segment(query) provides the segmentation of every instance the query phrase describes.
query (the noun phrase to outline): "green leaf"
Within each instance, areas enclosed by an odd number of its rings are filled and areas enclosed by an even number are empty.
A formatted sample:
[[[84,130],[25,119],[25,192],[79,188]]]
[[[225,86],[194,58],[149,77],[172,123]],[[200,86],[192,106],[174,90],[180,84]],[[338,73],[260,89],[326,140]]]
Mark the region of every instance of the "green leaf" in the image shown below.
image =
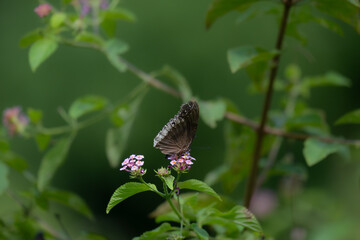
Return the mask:
[[[114,207],[121,202],[130,197],[138,193],[146,191],[153,191],[150,187],[143,183],[133,182],[129,182],[122,185],[117,189],[116,190],[111,197],[109,202],[107,206],[106,213],[108,214],[113,207]],[[156,185],[152,185],[153,188]]]
[[[265,81],[266,72],[268,68],[268,62],[262,61],[252,64],[247,67],[246,66],[246,71],[252,82],[254,89],[260,92],[264,90],[266,86],[264,79]]]
[[[251,6],[251,4],[255,3],[257,1],[251,0],[213,0],[206,14],[206,18],[205,22],[206,24],[206,28],[208,28],[220,17],[234,10],[243,11],[247,9]]]
[[[106,18],[101,22],[101,26],[104,31],[107,35],[109,37],[113,37],[115,36],[116,28],[116,21],[114,19]]]
[[[136,237],[132,239],[135,240],[145,240],[162,239],[168,239],[167,236],[162,236],[165,238],[160,238],[162,235],[163,234],[171,230],[172,228],[170,224],[168,223],[163,223],[158,227],[150,231],[144,232],[140,237]]]
[[[81,197],[74,193],[66,191],[51,189],[53,190],[47,190],[42,193],[44,197],[48,199],[62,204],[82,214],[90,219],[94,219],[92,213],[90,209],[86,203]]]
[[[3,153],[1,152],[5,153],[9,151],[10,150],[10,146],[9,142],[5,139],[2,139],[0,136],[0,153]],[[0,130],[1,132],[1,127]]]
[[[72,141],[72,137],[66,137],[61,139],[46,153],[41,162],[40,165],[38,172],[37,186],[40,191],[43,191],[45,188],[50,182],[50,181],[58,168],[63,162],[65,159],[70,147]]]
[[[191,227],[199,238],[199,239],[203,239],[204,240],[209,239],[209,235],[206,230],[203,230],[205,229],[199,227],[196,223],[192,223],[191,226]]]
[[[119,58],[119,54],[120,55],[126,52],[129,48],[129,46],[124,42],[117,39],[111,39],[107,41],[105,45],[105,52],[107,57],[110,62],[118,71],[122,72],[126,71],[127,67],[125,63]]]
[[[326,18],[322,17],[318,17],[316,16],[317,14],[312,11],[311,6],[308,4],[303,4],[303,5],[296,8],[296,11],[293,11],[291,17],[286,34],[296,38],[301,42],[306,44],[306,40],[304,36],[299,32],[298,27],[299,25],[310,22],[314,22],[325,28],[334,32],[342,36],[343,34],[342,28],[336,23]]]
[[[286,66],[285,73],[285,77],[293,82],[294,82],[298,81],[301,77],[301,70],[299,66],[295,64],[290,64]]]
[[[58,46],[57,42],[55,40],[47,38],[43,38],[38,40],[31,45],[29,52],[29,60],[30,66],[33,72],[35,72],[38,67],[48,58],[55,52]]]
[[[193,95],[191,89],[188,83],[183,75],[171,66],[166,65],[159,71],[154,73],[153,75],[159,76],[164,76],[170,79],[175,84],[176,84],[180,92],[182,100],[185,102],[190,101]]]
[[[134,22],[136,19],[135,15],[131,12],[128,10],[120,8],[115,8],[117,9],[111,9],[102,11],[100,15],[102,17],[105,19],[122,20],[130,22]]]
[[[75,239],[78,240],[108,240],[108,238],[104,236],[94,233],[83,233],[82,235]]]
[[[98,35],[88,32],[84,31],[80,33],[74,39],[79,42],[84,42],[94,44],[98,46],[102,46],[104,44],[104,40]]]
[[[311,0],[310,2],[316,9],[342,21],[350,25],[359,33],[360,33],[360,27],[359,10],[358,3],[354,5],[354,1],[350,1],[346,0],[345,1],[331,0]]]
[[[115,8],[117,9],[110,9],[99,12],[102,20],[100,20],[101,24],[101,26],[109,37],[113,37],[115,35],[116,27],[116,21],[121,20],[127,21],[129,22],[133,22],[136,20],[135,15],[131,12],[125,9],[119,8]]]
[[[329,72],[327,73],[319,76],[307,77],[302,80],[300,87],[301,94],[305,97],[309,97],[310,95],[310,89],[313,87],[331,86],[348,87],[351,85],[351,81],[347,78],[335,72]]]
[[[59,12],[57,12],[53,14],[50,19],[50,26],[53,28],[58,28],[65,22],[66,18],[67,17],[65,13]]]
[[[18,213],[15,217],[15,220],[12,225],[14,231],[12,231],[11,238],[7,238],[9,239],[13,239],[14,235],[17,236],[15,239],[33,239],[36,234],[36,233],[38,230],[38,225],[33,218],[25,218],[19,214]]]
[[[181,189],[189,189],[198,191],[203,192],[215,197],[219,200],[221,201],[221,199],[219,195],[209,186],[206,183],[196,179],[191,179],[183,182],[179,182],[177,186]]]
[[[43,38],[43,35],[41,34],[41,30],[37,29],[33,31],[29,33],[28,33],[20,39],[19,46],[23,48],[27,47],[32,44],[38,40]]]
[[[326,143],[313,138],[308,138],[305,142],[303,152],[306,162],[308,166],[312,166],[318,163],[323,160],[329,155],[337,152],[342,151],[345,146],[339,144],[333,143]]]
[[[254,232],[259,233],[262,235],[263,231],[259,223],[255,217],[249,210],[242,206],[236,205],[238,206],[233,207],[230,211],[226,212],[223,213],[216,209],[213,209],[212,213],[205,219],[203,224],[215,224],[223,226],[227,228],[232,228],[237,225],[239,225],[250,230]]]
[[[335,125],[346,124],[360,124],[360,109],[359,109],[352,111],[344,115],[336,121]]]
[[[131,116],[130,106],[128,104],[124,103],[125,104],[118,105],[111,114],[110,117],[113,124],[117,127],[121,127]]]
[[[9,185],[8,174],[8,167],[4,164],[1,161],[0,164],[0,195],[2,195],[5,191]]]
[[[101,96],[89,95],[77,99],[73,102],[69,109],[69,116],[73,118],[74,119],[76,119],[88,113],[101,110],[105,108],[108,102],[106,98],[105,98]]]
[[[127,141],[130,135],[131,129],[142,100],[145,94],[143,93],[138,96],[130,105],[126,106],[123,103],[121,108],[116,108],[116,114],[120,114],[119,116],[122,121],[116,120],[120,127],[113,129],[108,129],[106,137],[106,154],[111,166],[114,167],[118,166],[123,153],[125,150],[127,145]],[[123,109],[125,111],[119,111]],[[112,119],[114,118],[112,115]]]
[[[164,180],[169,189],[173,190],[173,185],[175,177],[171,175],[167,176],[162,178],[164,179]]]
[[[277,56],[278,52],[274,50],[272,51],[268,51],[264,49],[256,47],[250,46],[242,46],[228,51],[228,62],[229,62],[232,73],[234,73],[243,68],[245,68],[255,63],[271,60],[269,59],[273,58],[276,54]]]
[[[307,43],[307,39],[305,35],[299,30],[299,23],[295,21],[290,21],[286,29],[286,35],[291,37],[297,40],[303,45],[305,46]]]
[[[28,109],[27,110],[27,114],[29,118],[32,123],[37,124],[41,122],[43,115],[41,110],[38,110],[30,108]]]
[[[49,135],[43,134],[39,133],[41,134],[37,134],[35,137],[36,142],[39,150],[41,151],[45,150],[50,142],[51,136]]]
[[[212,128],[215,128],[217,122],[223,119],[226,111],[226,105],[224,101],[219,99],[220,100],[210,101],[199,101],[200,115],[205,123]]]
[[[4,161],[8,166],[16,170],[17,171],[21,172],[28,168],[28,163],[20,156],[12,152],[8,152],[4,153],[0,153],[0,159]]]
[[[314,111],[312,111],[308,110],[310,111],[305,111],[300,114],[297,114],[290,118],[286,121],[286,128],[289,130],[299,129],[303,129],[305,127],[310,127],[308,126],[327,129],[327,126],[321,113]]]

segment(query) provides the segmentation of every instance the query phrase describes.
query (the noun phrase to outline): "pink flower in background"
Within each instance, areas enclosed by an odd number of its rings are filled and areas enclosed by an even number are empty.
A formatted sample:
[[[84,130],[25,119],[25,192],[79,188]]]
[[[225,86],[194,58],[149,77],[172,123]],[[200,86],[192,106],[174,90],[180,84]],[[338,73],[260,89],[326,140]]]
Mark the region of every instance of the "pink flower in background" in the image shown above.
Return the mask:
[[[42,18],[43,17],[47,16],[51,12],[52,8],[50,4],[46,3],[45,4],[41,4],[34,9],[34,11],[38,16]]]
[[[21,112],[21,107],[17,106],[16,107],[8,108],[4,110],[3,115],[3,123],[6,128],[7,129],[10,136],[13,136],[18,133],[22,134],[24,131],[29,122],[28,118],[25,114]]]
[[[306,239],[308,234],[307,235],[307,230],[305,228],[299,227],[294,227],[293,229],[292,227],[290,234],[291,240],[304,240]]]
[[[250,207],[250,211],[254,213],[255,216],[259,218],[263,218],[267,216],[276,208],[277,204],[277,197],[275,193],[271,190],[267,189],[262,189],[255,192],[252,198]]]

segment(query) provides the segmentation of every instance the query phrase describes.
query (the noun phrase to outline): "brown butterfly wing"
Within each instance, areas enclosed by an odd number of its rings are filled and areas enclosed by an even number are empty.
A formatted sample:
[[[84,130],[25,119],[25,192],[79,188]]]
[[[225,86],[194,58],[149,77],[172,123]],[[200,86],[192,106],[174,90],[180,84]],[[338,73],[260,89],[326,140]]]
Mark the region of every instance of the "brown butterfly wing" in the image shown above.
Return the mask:
[[[196,101],[190,101],[187,103],[182,105],[179,111],[163,128],[154,139],[154,147],[160,149],[161,152],[166,155],[170,155],[181,154],[188,151],[196,132],[198,124],[199,112],[199,107]]]

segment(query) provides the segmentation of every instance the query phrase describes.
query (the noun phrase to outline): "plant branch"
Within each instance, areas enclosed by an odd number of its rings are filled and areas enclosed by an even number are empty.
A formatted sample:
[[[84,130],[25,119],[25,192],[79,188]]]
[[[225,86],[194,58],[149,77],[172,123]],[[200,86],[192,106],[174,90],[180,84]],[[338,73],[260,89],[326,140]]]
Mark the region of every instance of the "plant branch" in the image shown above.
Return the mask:
[[[273,166],[278,156],[279,151],[284,140],[284,138],[280,136],[277,136],[274,142],[268,155],[267,161],[265,166],[260,174],[257,179],[256,184],[255,191],[259,188],[260,188],[262,184],[266,179],[270,170]],[[299,79],[295,78],[291,79],[294,84],[290,91],[290,92],[287,103],[284,112],[285,121],[286,120],[293,115],[296,102],[297,99],[299,95]],[[284,123],[283,124],[279,127],[283,127]]]
[[[274,128],[267,126],[264,127],[264,132],[268,134],[294,139],[301,140],[305,140],[309,138],[313,138],[323,142],[330,143],[336,143],[355,146],[360,147],[360,140],[353,140],[336,138],[319,136],[311,135],[300,133],[288,132],[284,130],[278,128]],[[259,124],[249,119],[239,115],[231,112],[227,112],[225,115],[226,118],[233,121],[250,127],[256,131],[258,131],[259,127]]]
[[[159,80],[153,77],[130,63],[126,60],[119,56],[119,60],[125,64],[130,71],[131,72],[135,75],[141,79],[145,82],[152,86],[169,94],[175,97],[180,98],[181,96],[181,94],[175,89],[165,84]]]
[[[266,126],[265,125],[264,130],[267,134],[270,134],[290,138],[301,140],[304,140],[310,137],[312,137],[320,141],[331,143],[337,143],[358,146],[360,146],[360,141],[356,140],[336,139],[338,138],[325,137],[313,136],[299,133],[295,133],[287,132],[283,130]],[[127,66],[128,70],[148,84],[173,96],[177,98],[181,96],[180,92],[162,82],[158,79],[138,68],[129,62],[122,58],[120,60]],[[237,114],[230,112],[225,112],[225,118],[241,124],[246,125],[252,128],[257,131],[259,127],[258,123]],[[62,42],[68,45],[78,47],[91,48],[102,51],[97,45],[91,44],[81,43],[65,39],[62,39]],[[70,127],[66,126],[61,129],[57,129],[60,131],[55,131],[56,133],[65,130],[70,131]]]
[[[265,126],[270,108],[273,91],[273,87],[277,73],[279,64],[281,50],[290,11],[292,4],[292,0],[283,0],[284,7],[280,28],[277,39],[276,45],[276,49],[279,52],[272,60],[269,78],[269,82],[263,107],[260,124],[257,130],[257,134],[253,156],[250,175],[247,185],[246,189],[245,198],[245,206],[249,209],[251,200],[256,184],[257,175],[258,171],[258,163],[260,158],[263,141],[265,134]]]

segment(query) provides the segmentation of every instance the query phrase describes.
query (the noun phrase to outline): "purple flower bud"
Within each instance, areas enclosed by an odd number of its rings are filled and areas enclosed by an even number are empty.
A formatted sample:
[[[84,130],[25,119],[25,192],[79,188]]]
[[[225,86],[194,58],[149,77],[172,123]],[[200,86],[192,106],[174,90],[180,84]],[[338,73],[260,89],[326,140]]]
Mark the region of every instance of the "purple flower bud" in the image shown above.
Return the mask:
[[[81,10],[81,17],[84,17],[85,16],[90,12],[91,8],[89,1],[90,0],[80,0]]]
[[[250,211],[254,213],[256,217],[261,218],[263,218],[267,216],[274,210],[277,205],[277,198],[274,192],[268,189],[264,189],[256,191],[252,198],[250,207]]]
[[[109,6],[108,0],[101,0],[100,4],[100,8],[103,9],[107,9]]]

